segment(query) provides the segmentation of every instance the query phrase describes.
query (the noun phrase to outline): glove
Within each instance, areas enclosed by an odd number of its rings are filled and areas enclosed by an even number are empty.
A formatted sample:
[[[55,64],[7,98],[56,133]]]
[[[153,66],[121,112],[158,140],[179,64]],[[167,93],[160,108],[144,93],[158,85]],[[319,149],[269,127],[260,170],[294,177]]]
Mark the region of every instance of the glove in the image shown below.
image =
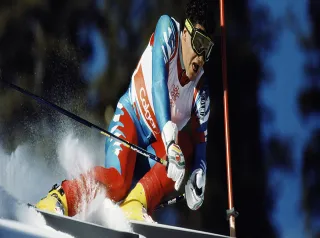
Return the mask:
[[[177,139],[178,128],[177,127],[172,121],[168,121],[163,128],[162,133],[162,138],[166,148],[168,160],[167,170],[167,174],[168,178],[172,178],[171,179],[176,182],[174,186],[176,191],[178,191],[179,190],[185,174],[185,161],[184,156],[180,148],[176,143]]]
[[[204,196],[206,179],[205,172],[201,169],[196,169],[191,175],[185,187],[185,191],[187,203],[188,207],[192,210],[197,210],[202,204],[204,200]]]
[[[184,156],[180,148],[177,144],[173,143],[171,143],[168,148],[167,157],[168,155],[168,161],[167,174],[168,178],[170,178],[174,181],[176,181],[174,186],[176,191],[178,191],[179,190],[185,174],[185,163]]]

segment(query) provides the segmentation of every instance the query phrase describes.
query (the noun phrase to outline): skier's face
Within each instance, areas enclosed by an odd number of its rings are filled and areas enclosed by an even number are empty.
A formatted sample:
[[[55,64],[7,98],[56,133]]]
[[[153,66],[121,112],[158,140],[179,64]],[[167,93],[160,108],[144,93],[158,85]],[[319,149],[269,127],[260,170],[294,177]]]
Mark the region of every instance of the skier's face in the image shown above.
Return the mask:
[[[191,43],[191,36],[187,30],[185,27],[182,33],[182,52],[184,67],[185,65],[186,74],[191,81],[195,79],[198,74],[203,66],[205,62],[204,56],[202,55],[197,55],[195,51],[193,49]],[[199,24],[197,24],[193,27],[203,30],[205,30],[203,26]]]

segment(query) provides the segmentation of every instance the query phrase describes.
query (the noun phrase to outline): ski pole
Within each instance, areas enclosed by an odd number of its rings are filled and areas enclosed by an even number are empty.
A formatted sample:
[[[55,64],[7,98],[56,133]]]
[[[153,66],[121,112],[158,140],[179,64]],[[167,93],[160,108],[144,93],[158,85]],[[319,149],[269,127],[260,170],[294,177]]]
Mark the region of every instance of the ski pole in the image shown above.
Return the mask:
[[[229,126],[228,103],[228,97],[227,78],[226,45],[226,38],[225,19],[224,0],[220,0],[220,17],[221,35],[222,67],[223,84],[224,96],[224,115],[225,131],[226,153],[226,166],[227,174],[228,196],[228,205],[229,209],[227,211],[227,218],[229,221],[230,237],[236,237],[235,219],[238,214],[234,207],[233,201],[232,182],[231,163],[231,159],[229,131]]]
[[[174,204],[181,201],[185,199],[185,194],[182,194],[172,199],[170,199],[162,203],[155,208],[155,210],[158,210],[169,205]]]
[[[120,142],[127,147],[146,157],[151,159],[165,166],[167,166],[167,161],[158,157],[139,147],[107,131],[76,115],[62,108],[51,102],[47,101],[47,100],[28,91],[20,87],[5,80],[1,79],[1,81],[7,84],[12,88],[16,90],[25,95],[29,96],[38,102],[46,105],[67,116],[90,128],[94,128],[102,134],[106,136],[114,139]]]

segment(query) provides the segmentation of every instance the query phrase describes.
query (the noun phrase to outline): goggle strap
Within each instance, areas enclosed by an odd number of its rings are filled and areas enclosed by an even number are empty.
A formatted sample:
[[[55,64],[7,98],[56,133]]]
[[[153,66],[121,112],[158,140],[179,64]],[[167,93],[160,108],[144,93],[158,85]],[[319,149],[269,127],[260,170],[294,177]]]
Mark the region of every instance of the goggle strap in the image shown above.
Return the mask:
[[[187,18],[185,22],[185,26],[192,37],[194,29],[194,28],[189,19]]]

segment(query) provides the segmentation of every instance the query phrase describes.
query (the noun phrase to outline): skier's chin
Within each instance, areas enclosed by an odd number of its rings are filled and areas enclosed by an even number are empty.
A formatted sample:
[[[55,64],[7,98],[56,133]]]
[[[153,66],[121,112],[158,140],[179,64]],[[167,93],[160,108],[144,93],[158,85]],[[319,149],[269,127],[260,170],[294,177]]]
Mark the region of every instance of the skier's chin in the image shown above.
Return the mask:
[[[187,74],[188,77],[190,81],[191,81],[195,80],[196,76],[197,76],[198,72],[194,72],[192,69],[188,71]]]

